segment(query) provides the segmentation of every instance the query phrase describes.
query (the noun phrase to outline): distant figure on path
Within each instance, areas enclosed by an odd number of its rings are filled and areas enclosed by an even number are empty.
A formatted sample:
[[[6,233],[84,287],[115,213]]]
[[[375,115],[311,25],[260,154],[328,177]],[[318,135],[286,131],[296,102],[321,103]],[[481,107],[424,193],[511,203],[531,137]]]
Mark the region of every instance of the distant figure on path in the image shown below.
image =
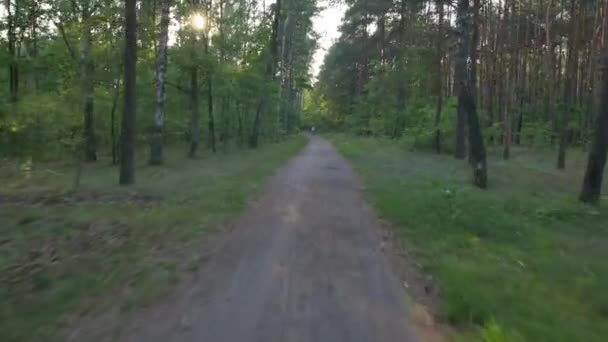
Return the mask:
[[[315,126],[312,126],[311,128],[311,132],[314,136],[316,130]]]

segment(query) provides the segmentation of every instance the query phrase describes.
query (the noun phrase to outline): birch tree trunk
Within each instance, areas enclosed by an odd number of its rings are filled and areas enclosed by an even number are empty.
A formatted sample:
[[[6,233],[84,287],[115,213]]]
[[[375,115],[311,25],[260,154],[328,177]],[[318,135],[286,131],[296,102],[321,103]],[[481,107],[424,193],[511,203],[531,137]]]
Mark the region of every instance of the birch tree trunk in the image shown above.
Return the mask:
[[[154,121],[150,137],[150,158],[149,163],[152,165],[159,165],[163,163],[163,136],[165,112],[166,86],[168,51],[168,31],[170,20],[170,0],[161,0],[161,5],[160,31],[157,70],[156,99],[156,105],[154,117]]]

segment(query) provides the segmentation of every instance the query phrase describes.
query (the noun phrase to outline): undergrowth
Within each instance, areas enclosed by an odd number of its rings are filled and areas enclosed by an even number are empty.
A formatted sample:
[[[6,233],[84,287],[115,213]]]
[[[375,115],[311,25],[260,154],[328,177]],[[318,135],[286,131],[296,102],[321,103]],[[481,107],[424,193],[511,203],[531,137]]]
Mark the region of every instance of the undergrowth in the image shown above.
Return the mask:
[[[183,264],[196,259],[203,237],[228,217],[244,209],[248,199],[273,171],[303,147],[306,139],[302,136],[277,144],[266,145],[254,151],[234,151],[205,156],[196,160],[187,160],[182,149],[168,148],[165,165],[150,168],[143,157],[137,162],[137,185],[127,188],[117,187],[118,170],[106,160],[84,166],[81,187],[76,193],[71,192],[75,171],[73,166],[56,163],[29,164],[24,167],[22,162],[5,163],[0,172],[2,179],[0,190],[0,307],[0,338],[3,342],[21,341],[62,341],[61,332],[72,316],[84,314],[93,308],[101,307],[108,297],[120,303],[122,310],[128,310],[154,300],[179,279]]]
[[[456,326],[480,329],[479,338],[484,341],[574,341],[599,342],[608,340],[608,251],[608,211],[578,203],[577,195],[582,178],[585,155],[581,152],[571,151],[568,172],[554,170],[553,153],[514,149],[512,161],[501,161],[500,152],[490,150],[489,171],[490,188],[485,192],[471,186],[471,170],[465,161],[459,161],[450,156],[409,151],[393,141],[336,135],[331,138],[338,148],[364,177],[369,198],[383,217],[394,223],[397,235],[421,262],[438,279],[442,298],[442,319]]]

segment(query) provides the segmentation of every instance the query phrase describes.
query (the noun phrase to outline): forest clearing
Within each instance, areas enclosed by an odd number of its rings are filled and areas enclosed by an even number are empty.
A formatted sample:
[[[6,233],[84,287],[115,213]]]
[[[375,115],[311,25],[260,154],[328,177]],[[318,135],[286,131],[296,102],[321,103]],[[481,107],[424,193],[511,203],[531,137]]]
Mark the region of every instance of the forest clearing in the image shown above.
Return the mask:
[[[21,341],[396,341],[608,341],[607,196],[605,164],[608,150],[608,0],[0,0],[0,89],[0,341]]]

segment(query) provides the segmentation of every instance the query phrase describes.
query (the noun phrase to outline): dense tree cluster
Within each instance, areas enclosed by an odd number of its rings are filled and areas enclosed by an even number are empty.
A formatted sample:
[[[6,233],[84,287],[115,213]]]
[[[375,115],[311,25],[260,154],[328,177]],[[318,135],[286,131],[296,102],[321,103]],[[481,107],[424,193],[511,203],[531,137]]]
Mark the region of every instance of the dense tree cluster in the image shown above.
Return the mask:
[[[5,157],[22,157],[45,159],[61,157],[69,150],[85,161],[95,161],[100,154],[111,154],[115,163],[138,146],[150,146],[150,164],[163,163],[162,146],[168,142],[187,141],[187,156],[196,157],[201,140],[211,151],[228,144],[256,147],[260,140],[276,140],[293,131],[298,124],[303,90],[309,87],[309,66],[316,43],[311,21],[317,10],[316,0],[282,0],[271,2],[252,0],[157,0],[135,1],[109,0],[3,0],[0,6],[0,65],[7,70],[0,75],[0,109],[0,154]]]
[[[599,0],[344,0],[348,7],[341,29],[341,36],[327,55],[316,92],[310,95],[310,103],[316,104],[316,120],[325,125],[345,127],[360,134],[406,138],[437,151],[450,150],[458,159],[467,156],[476,169],[485,168],[485,143],[502,147],[504,159],[509,159],[512,145],[541,146],[555,146],[558,168],[565,168],[567,146],[594,144],[592,157],[605,159],[606,139],[605,107],[598,105],[603,95],[601,76],[604,69],[599,57],[605,55],[608,30],[608,1]],[[484,180],[476,177],[476,182],[483,186]],[[602,176],[602,168],[592,173]],[[594,162],[589,165],[604,165]]]

